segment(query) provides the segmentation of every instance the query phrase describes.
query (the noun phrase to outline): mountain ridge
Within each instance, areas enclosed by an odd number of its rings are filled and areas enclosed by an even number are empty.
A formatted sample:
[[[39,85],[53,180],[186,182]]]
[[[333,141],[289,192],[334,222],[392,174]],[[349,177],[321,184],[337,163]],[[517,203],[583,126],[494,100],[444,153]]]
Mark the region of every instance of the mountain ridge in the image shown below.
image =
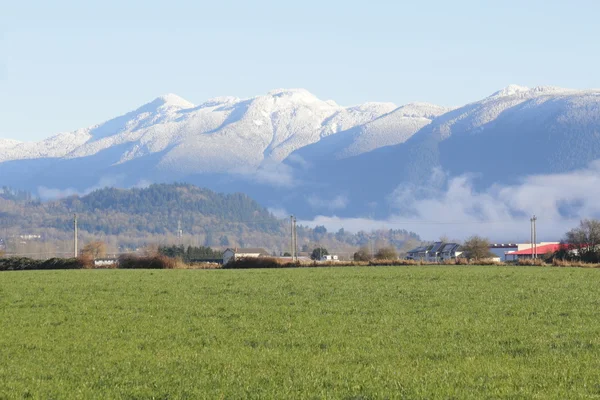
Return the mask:
[[[195,105],[175,95],[161,96],[131,112],[92,127],[58,135],[36,144],[0,140],[0,183],[23,189],[49,188],[48,193],[79,192],[107,184],[122,187],[129,187],[150,182],[184,181],[222,191],[242,190],[269,207],[293,210],[306,219],[324,213],[352,216],[394,213],[387,199],[400,188],[407,189],[433,185],[443,189],[444,180],[432,180],[432,175],[449,177],[475,174],[478,187],[511,183],[526,175],[574,171],[600,158],[600,89],[578,90],[546,86],[530,88],[510,85],[484,98],[459,107],[449,108],[423,103],[411,103],[398,107],[391,103],[371,102],[345,108],[330,100],[322,100],[303,89],[278,89],[247,99],[220,96]]]

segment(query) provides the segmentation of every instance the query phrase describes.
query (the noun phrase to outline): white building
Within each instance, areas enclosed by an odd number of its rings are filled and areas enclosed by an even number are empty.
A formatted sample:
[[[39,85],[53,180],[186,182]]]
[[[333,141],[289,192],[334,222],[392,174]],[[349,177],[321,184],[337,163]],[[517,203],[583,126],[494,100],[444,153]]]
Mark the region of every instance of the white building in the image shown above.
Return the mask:
[[[236,260],[244,258],[256,258],[260,257],[269,256],[269,253],[265,249],[261,248],[235,248],[233,249],[229,248],[224,251],[223,256],[223,265]]]
[[[339,261],[339,259],[338,255],[323,255],[320,260],[321,261]]]
[[[100,258],[94,260],[94,266],[97,267],[104,267],[116,265],[118,264],[118,259],[116,258]]]

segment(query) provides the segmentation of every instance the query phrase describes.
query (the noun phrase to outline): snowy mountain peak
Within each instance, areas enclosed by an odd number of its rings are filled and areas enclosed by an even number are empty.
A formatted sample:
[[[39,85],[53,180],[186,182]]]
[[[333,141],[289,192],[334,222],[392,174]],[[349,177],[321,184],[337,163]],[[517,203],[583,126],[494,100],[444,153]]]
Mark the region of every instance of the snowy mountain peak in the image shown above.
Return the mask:
[[[516,85],[517,84],[512,84],[494,93],[490,96],[489,95],[490,98],[501,97],[510,96],[521,93],[529,92],[530,90],[528,87]]]
[[[432,119],[437,117],[451,110],[451,108],[441,106],[423,102],[414,102],[402,106],[397,108],[396,112],[405,117],[414,118],[423,118]]]
[[[188,101],[175,94],[170,93],[158,97],[149,104],[154,105],[158,107],[174,107],[182,109],[192,108],[196,105]]]
[[[199,107],[204,108],[210,107],[214,107],[234,104],[240,102],[241,100],[240,98],[232,96],[221,96],[219,97],[215,97],[208,100],[200,104]]]
[[[305,89],[297,88],[292,89],[278,89],[269,91],[267,95],[276,98],[283,98],[288,99],[292,101],[303,102],[312,102],[321,101],[314,95]]]

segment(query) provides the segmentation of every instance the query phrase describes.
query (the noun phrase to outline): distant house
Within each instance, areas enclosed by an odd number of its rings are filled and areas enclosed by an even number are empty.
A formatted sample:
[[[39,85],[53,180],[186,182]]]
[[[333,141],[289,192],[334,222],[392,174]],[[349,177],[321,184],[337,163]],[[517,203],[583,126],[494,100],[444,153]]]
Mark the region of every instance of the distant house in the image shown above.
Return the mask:
[[[424,260],[427,256],[428,252],[427,250],[429,246],[421,246],[407,252],[407,259],[416,260]]]
[[[118,264],[118,259],[116,258],[99,258],[94,260],[94,266],[97,267],[104,267],[116,265]]]
[[[422,246],[407,252],[407,259],[420,260],[418,261],[436,262],[454,259],[462,254],[460,250],[460,244],[455,243],[436,242],[427,246]]]
[[[339,259],[338,255],[323,255],[320,260],[321,261],[339,261]]]
[[[244,258],[252,258],[265,257],[270,255],[265,249],[261,248],[235,248],[233,249],[229,248],[224,251],[223,256],[223,266],[229,262]]]
[[[439,253],[439,257],[441,261],[443,261],[455,259],[461,255],[463,253],[460,249],[460,245],[456,243],[446,243],[440,248]]]

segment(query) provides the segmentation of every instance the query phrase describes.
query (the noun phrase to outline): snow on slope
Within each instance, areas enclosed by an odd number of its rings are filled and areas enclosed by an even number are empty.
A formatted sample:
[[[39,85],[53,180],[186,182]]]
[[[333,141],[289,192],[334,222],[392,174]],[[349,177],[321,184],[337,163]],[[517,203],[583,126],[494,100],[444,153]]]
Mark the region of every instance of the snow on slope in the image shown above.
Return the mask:
[[[471,132],[475,132],[479,130],[485,125],[495,120],[502,113],[511,108],[528,101],[532,101],[536,104],[540,104],[549,100],[564,99],[570,97],[577,97],[589,94],[593,95],[599,91],[591,90],[574,90],[548,86],[544,87],[527,88],[516,85],[511,85],[501,90],[482,100],[467,105],[450,112],[437,119],[432,125],[433,131],[438,135],[440,139],[445,139],[452,135],[453,131]]]
[[[352,144],[345,148],[340,150],[335,158],[345,158],[355,156],[382,147],[403,143],[423,127],[431,123],[433,119],[449,111],[450,109],[426,103],[412,103],[401,107],[388,114],[357,128],[358,130],[356,137]]]
[[[10,139],[0,139],[0,148],[4,149],[8,148],[13,147],[20,143],[19,141]]]
[[[340,159],[352,157],[382,147],[399,144],[404,142],[423,127],[431,123],[433,119],[451,110],[450,109],[425,103],[411,103],[393,110],[377,118],[349,129],[338,134],[327,137],[318,142],[302,148],[293,154],[307,161],[313,161],[327,159]]]
[[[0,141],[0,162],[15,160],[19,160],[43,158],[54,158],[63,157],[90,139],[89,132],[85,129],[72,132],[59,134],[39,142],[19,142],[8,140],[4,140]],[[1,144],[6,142],[8,145]]]
[[[600,157],[600,90],[572,90],[553,87],[528,88],[510,86],[478,102],[472,103],[439,116],[401,145],[390,147],[385,151],[376,150],[351,160],[357,164],[372,165],[376,162],[393,167],[397,172],[397,183],[423,184],[431,179],[432,170],[442,171],[451,176],[474,174],[478,175],[477,183],[483,187],[498,183],[505,183],[524,175],[568,172],[585,166]]]
[[[233,97],[222,97],[209,100],[197,106],[173,94],[162,96],[129,113],[96,126],[56,136],[38,143],[25,143],[3,142],[0,161],[53,157],[53,158],[76,159],[107,153],[109,157],[100,157],[108,166],[120,164],[152,154],[162,153],[159,165],[160,170],[188,173],[213,172],[251,171],[263,165],[278,163],[295,150],[326,137],[370,121],[397,108],[392,103],[368,103],[353,107],[342,107],[331,101],[322,101],[304,89],[279,89],[262,96],[243,100]]]
[[[200,171],[209,172],[247,172],[260,167],[279,163],[294,151],[337,132],[373,119],[396,107],[388,103],[368,103],[361,106],[345,108],[330,101],[323,101],[303,89],[273,90],[266,95],[233,103],[228,107],[230,114],[223,126],[206,135],[195,135],[187,137],[164,156],[160,164],[160,168],[187,173]]]

